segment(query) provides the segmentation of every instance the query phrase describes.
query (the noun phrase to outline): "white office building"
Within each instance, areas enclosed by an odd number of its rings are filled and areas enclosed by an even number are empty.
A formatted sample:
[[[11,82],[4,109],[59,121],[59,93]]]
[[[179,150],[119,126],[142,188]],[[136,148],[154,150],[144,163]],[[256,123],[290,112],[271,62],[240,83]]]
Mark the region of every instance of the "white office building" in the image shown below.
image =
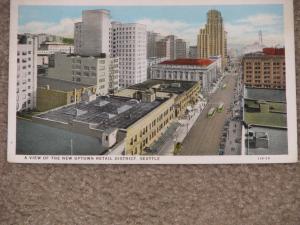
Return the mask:
[[[118,63],[118,58],[111,58],[107,57],[103,54],[99,56],[88,56],[70,55],[61,53],[57,53],[49,58],[49,62],[48,77],[52,78],[84,84],[89,85],[96,85],[96,93],[100,95],[106,95],[110,92],[118,91],[119,83],[118,85],[119,78]]]
[[[217,79],[217,65],[215,61],[208,59],[178,59],[172,60],[162,62],[158,64],[152,65],[151,70],[151,79],[173,80],[188,81],[196,81],[200,82],[201,87],[201,91],[205,94],[212,88],[213,84]]]
[[[111,57],[119,57],[119,84],[120,88],[125,88],[132,85],[143,82],[147,79],[147,62],[146,58],[147,44],[147,37],[146,26],[141,24],[131,23],[126,23],[112,22],[110,37],[110,51]]]
[[[33,110],[36,106],[36,101],[37,79],[37,39],[32,36],[28,35],[18,35],[17,56],[17,98],[16,111]]]
[[[110,18],[110,11],[102,9],[97,10],[84,10],[82,13],[82,22],[75,23],[74,28],[74,37],[75,53],[84,56],[98,56],[102,53],[109,54],[109,35],[111,23]]]

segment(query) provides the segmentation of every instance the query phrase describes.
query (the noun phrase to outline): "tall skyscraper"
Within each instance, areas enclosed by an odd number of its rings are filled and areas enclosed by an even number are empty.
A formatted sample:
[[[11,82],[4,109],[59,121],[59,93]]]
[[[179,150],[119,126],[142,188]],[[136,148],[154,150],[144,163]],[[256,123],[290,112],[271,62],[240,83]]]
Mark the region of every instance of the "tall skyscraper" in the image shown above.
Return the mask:
[[[144,81],[147,79],[147,63],[146,59],[147,49],[147,37],[146,26],[144,25],[133,23],[110,22],[110,11],[103,9],[98,10],[85,10],[82,14],[82,22],[75,23],[74,30],[75,53],[81,56],[87,56],[119,58],[119,68],[119,85],[124,88]]]
[[[132,85],[143,82],[147,79],[147,62],[146,58],[147,44],[147,37],[146,26],[141,24],[131,23],[125,23],[113,22],[111,27],[110,48],[111,57],[119,57],[119,84],[121,88],[125,88]]]
[[[32,36],[28,35],[18,35],[17,56],[17,103],[16,110],[19,111],[34,109],[36,106],[36,101],[37,79],[37,39]]]
[[[220,55],[222,56],[222,61],[223,67],[225,67],[227,63],[227,33],[224,29],[223,19],[220,12],[216,10],[210,10],[207,14],[207,22],[204,28],[200,29],[197,42],[197,54],[199,58],[207,58],[211,56],[215,56]]]
[[[102,53],[109,54],[109,33],[111,24],[110,19],[110,12],[107,10],[102,9],[98,10],[84,10],[82,13],[82,22],[75,23],[74,27],[74,31],[75,53],[79,54],[83,56],[98,56]]]

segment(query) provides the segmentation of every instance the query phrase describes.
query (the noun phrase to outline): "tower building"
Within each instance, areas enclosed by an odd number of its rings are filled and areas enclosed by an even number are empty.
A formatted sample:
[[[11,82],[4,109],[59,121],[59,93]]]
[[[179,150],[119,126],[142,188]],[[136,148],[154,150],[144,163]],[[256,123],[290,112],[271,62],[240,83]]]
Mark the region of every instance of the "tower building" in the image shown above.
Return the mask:
[[[198,58],[208,58],[212,56],[222,55],[222,66],[225,67],[227,63],[227,33],[224,28],[223,18],[222,17],[220,12],[216,10],[210,10],[207,14],[207,22],[204,28],[200,29],[200,31],[197,40],[197,54]]]

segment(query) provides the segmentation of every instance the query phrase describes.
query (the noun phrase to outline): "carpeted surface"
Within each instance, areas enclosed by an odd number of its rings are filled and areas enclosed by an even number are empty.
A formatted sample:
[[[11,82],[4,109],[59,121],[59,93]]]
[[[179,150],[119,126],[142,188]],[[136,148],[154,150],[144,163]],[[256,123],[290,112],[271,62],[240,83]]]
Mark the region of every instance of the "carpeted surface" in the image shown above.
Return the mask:
[[[99,224],[103,225],[132,224],[211,225],[300,225],[300,163],[288,165],[170,165],[32,165],[9,164],[6,161],[7,102],[8,56],[9,34],[9,0],[1,0],[0,5],[0,31],[1,35],[0,50],[0,127],[1,131],[0,142],[0,225],[48,225],[73,225],[77,224],[90,225]],[[300,1],[295,0],[296,59],[298,63],[297,70],[297,92],[300,97]]]

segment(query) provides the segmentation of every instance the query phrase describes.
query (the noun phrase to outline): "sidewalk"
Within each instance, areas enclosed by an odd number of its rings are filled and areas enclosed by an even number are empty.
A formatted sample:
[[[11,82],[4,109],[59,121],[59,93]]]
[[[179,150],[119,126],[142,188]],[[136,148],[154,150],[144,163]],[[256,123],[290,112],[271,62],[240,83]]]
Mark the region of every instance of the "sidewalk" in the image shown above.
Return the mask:
[[[151,147],[152,152],[155,154],[162,155],[173,155],[174,147],[174,145],[178,142],[182,142],[194,124],[205,107],[207,103],[204,101],[199,101],[193,108],[193,110],[183,119],[179,119],[172,122],[168,129],[165,132]]]

